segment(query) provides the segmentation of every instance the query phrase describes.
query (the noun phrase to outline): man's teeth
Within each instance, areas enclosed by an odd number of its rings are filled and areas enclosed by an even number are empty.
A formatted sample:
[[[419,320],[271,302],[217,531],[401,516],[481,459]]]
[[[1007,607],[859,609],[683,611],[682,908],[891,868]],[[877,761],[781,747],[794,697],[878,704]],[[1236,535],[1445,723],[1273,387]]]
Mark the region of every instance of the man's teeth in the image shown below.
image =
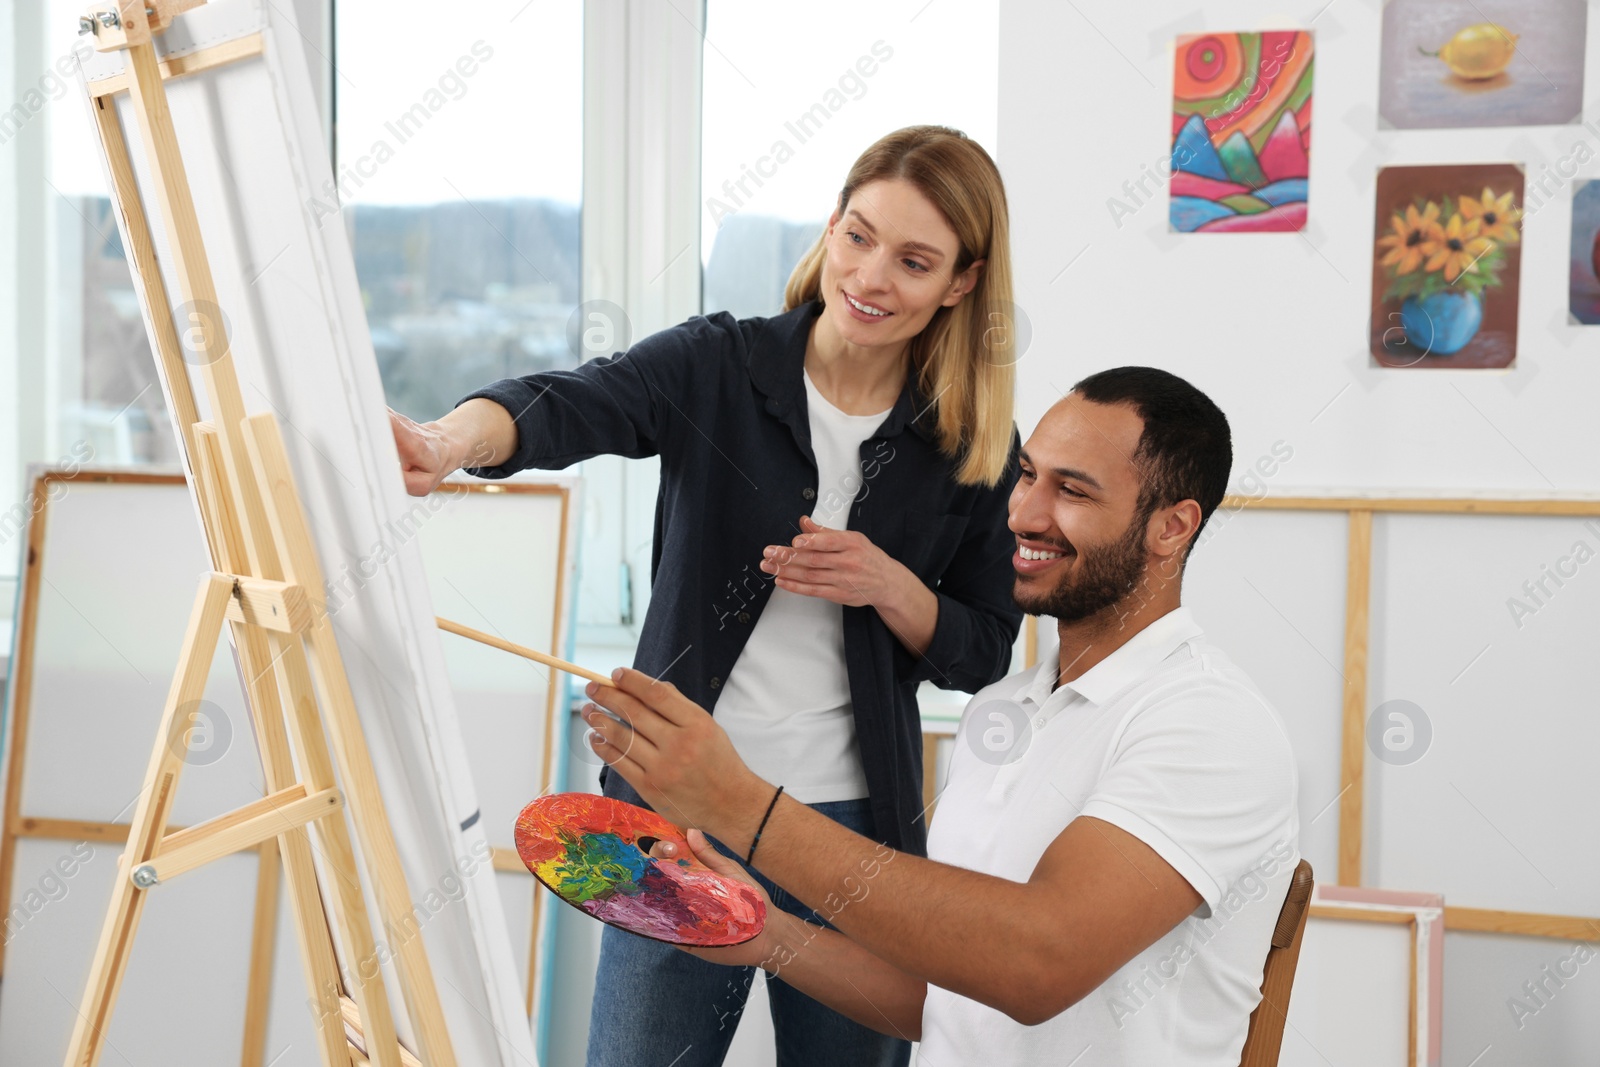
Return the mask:
[[[856,309],[865,313],[876,316],[885,316],[889,314],[888,312],[867,306],[846,295],[847,301]]]
[[[1019,546],[1019,555],[1025,560],[1046,560],[1063,558],[1066,553],[1044,551],[1031,549],[1025,546]]]

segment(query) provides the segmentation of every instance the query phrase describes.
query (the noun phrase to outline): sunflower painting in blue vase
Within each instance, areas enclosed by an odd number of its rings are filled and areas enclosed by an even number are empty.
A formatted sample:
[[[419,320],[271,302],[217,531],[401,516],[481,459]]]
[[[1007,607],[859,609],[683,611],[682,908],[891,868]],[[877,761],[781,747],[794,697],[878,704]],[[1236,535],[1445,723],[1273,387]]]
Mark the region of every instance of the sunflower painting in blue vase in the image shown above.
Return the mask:
[[[1520,167],[1509,165],[1391,167],[1379,172],[1377,237],[1375,251],[1372,351],[1376,363],[1388,367],[1505,369],[1515,361],[1523,181]]]

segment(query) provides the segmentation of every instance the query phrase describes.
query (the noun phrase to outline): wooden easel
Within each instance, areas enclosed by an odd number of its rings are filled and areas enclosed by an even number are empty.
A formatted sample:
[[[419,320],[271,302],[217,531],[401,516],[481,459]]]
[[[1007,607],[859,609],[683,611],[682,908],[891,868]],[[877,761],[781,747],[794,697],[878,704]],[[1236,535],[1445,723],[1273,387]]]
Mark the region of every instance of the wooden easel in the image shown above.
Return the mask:
[[[100,1056],[145,899],[167,880],[226,855],[276,839],[284,867],[308,986],[317,1012],[317,1040],[325,1067],[351,1065],[454,1067],[455,1059],[425,948],[411,917],[411,900],[324,598],[324,579],[276,420],[270,414],[247,416],[227,338],[218,322],[199,315],[200,372],[213,418],[201,419],[112,95],[127,90],[143,143],[153,200],[165,226],[180,301],[191,308],[216,309],[216,292],[162,80],[184,72],[158,60],[152,36],[202,0],[119,0],[91,11],[83,24],[101,51],[124,51],[127,74],[95,94],[95,115],[148,309],[160,373],[168,389],[214,570],[201,580],[68,1051],[67,1067],[92,1067]],[[229,625],[242,670],[268,792],[262,799],[194,827],[165,831],[186,752],[186,740],[224,624]],[[415,1057],[400,1046],[379,965],[387,957],[395,962],[417,1049]],[[388,942],[380,956],[354,853],[346,811],[354,825]],[[312,826],[327,879],[321,881],[313,861]],[[256,53],[234,46],[214,64]],[[352,987],[341,980],[334,929]]]

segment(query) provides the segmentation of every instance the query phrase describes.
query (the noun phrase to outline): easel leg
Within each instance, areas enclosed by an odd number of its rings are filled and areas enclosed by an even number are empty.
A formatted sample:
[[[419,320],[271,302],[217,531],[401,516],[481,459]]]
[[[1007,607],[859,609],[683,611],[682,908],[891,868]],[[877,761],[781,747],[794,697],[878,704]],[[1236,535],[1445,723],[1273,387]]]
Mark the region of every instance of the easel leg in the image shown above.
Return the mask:
[[[346,972],[353,986],[353,998],[359,1007],[366,1044],[374,1063],[387,1067],[400,1067],[397,1037],[380,967],[383,960],[378,950],[361,885],[349,830],[342,813],[318,823],[324,863],[329,875],[328,894],[346,939]],[[318,711],[305,654],[297,638],[269,636],[281,691],[291,695],[290,723],[303,764],[303,779],[309,789],[320,790],[334,783],[333,763]],[[330,1006],[320,994],[318,1027],[338,1034],[341,1045],[345,1039],[336,989]]]
[[[342,1026],[337,1023],[341,987],[334,948],[318,886],[310,836],[304,827],[278,837],[310,999],[317,1023],[316,1036],[324,1064],[342,1067],[349,1062],[349,1052]],[[272,657],[276,651],[254,627],[236,626],[235,631],[240,638],[240,657],[256,714],[256,733],[269,793],[296,781],[283,718],[284,712],[274,683]],[[342,821],[342,812],[334,815]]]
[[[245,1022],[241,1050],[241,1067],[261,1067],[265,1063],[267,1028],[272,987],[275,939],[282,872],[281,850],[277,841],[270,841],[258,847],[258,867],[249,974],[247,985]]]
[[[291,903],[323,1063],[329,1067],[346,1067],[350,1054],[340,1015],[341,984],[334,945],[317,879],[310,836],[303,827],[279,837]],[[267,792],[287,787],[296,779],[282,694],[297,691],[280,688],[279,660],[304,657],[297,638],[267,636],[254,627],[235,624],[233,631],[251,707]],[[245,569],[247,551],[235,510],[224,506],[222,445],[213,426],[196,427],[195,476],[210,541],[220,558],[217,564],[235,572]],[[346,836],[342,813],[322,822],[325,831],[336,821],[340,835]],[[302,728],[294,727],[297,747],[306,752]],[[331,785],[331,774],[326,782],[318,779],[315,790]],[[321,760],[309,759],[308,764],[326,765],[325,753]],[[296,712],[304,701],[291,695]]]
[[[135,866],[151,858],[165,833],[177,782],[187,753],[186,734],[205,689],[232,589],[230,580],[213,573],[202,580],[163,715],[153,756],[130,828],[128,844],[120,860],[107,915],[68,1052],[67,1067],[93,1067],[99,1057],[117,991],[125,971],[146,893],[132,884],[131,873]]]

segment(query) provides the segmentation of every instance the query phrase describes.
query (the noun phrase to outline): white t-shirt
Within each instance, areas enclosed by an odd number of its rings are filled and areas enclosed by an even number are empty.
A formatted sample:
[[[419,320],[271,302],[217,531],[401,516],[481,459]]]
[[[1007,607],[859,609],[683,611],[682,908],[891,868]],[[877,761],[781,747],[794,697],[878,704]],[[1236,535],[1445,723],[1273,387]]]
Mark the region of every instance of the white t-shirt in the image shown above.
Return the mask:
[[[784,784],[786,793],[809,804],[866,798],[868,790],[859,752],[844,652],[842,606],[834,602],[774,588],[716,703],[715,715],[747,765],[763,778]],[[810,435],[820,479],[812,519],[822,526],[843,530],[862,484],[860,447],[883,423],[889,411],[867,416],[848,415],[828,402],[805,373]]]
[[[987,687],[973,698],[963,716],[950,769],[930,830],[930,858],[1024,883],[1049,845],[1080,814],[1108,822],[1142,840],[1182,875],[1204,899],[1199,909],[1082,1000],[1042,1025],[1025,1027],[994,1008],[932,986],[924,1007],[920,1067],[1071,1065],[1078,1067],[1236,1067],[1259,991],[1270,939],[1298,858],[1297,770],[1282,722],[1248,678],[1208,641],[1183,607],[1154,622],[1077,680],[1052,690],[1059,668],[1054,659]]]

